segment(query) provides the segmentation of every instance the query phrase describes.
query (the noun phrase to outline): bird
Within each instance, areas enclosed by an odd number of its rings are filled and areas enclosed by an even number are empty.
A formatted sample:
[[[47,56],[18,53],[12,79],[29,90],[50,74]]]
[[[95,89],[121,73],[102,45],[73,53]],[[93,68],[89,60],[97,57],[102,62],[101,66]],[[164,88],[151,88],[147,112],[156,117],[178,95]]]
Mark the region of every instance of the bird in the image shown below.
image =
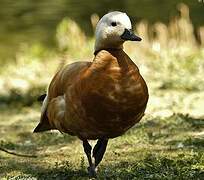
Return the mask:
[[[43,101],[41,111],[40,122],[34,130],[34,132],[41,132],[55,129],[70,135],[76,136],[81,140],[89,165],[88,172],[91,177],[96,177],[97,168],[104,156],[109,139],[118,137],[124,134],[129,129],[141,120],[144,115],[149,96],[147,84],[141,75],[137,66],[123,50],[123,44],[127,41],[141,41],[142,39],[134,33],[130,19],[126,13],[118,11],[114,11],[106,14],[100,19],[96,26],[95,35],[94,57],[92,61],[79,61],[66,65],[55,74],[50,84],[46,93],[39,97],[39,101]],[[98,140],[92,149],[89,140]]]

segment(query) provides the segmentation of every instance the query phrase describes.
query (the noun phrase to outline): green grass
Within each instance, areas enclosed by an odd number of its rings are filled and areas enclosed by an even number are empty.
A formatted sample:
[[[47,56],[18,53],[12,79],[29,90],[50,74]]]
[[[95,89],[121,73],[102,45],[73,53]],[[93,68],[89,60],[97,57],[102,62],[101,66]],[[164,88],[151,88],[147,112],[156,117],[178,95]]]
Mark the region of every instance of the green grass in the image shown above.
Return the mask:
[[[147,112],[146,116],[143,120],[124,135],[118,138],[110,140],[106,154],[104,159],[99,167],[98,176],[99,179],[203,179],[204,175],[204,157],[203,153],[204,141],[202,132],[204,132],[204,118],[196,118],[188,114],[175,113],[167,116],[157,115],[153,116]],[[83,153],[81,142],[76,138],[68,135],[53,131],[40,134],[33,134],[32,131],[36,124],[39,118],[39,105],[35,104],[29,107],[16,107],[13,105],[1,110],[1,114],[2,118],[0,123],[1,129],[0,133],[1,137],[1,147],[23,154],[37,155],[37,158],[20,157],[11,155],[4,152],[0,152],[0,159],[1,163],[0,170],[0,177],[7,179],[13,178],[14,179],[30,178],[45,179],[88,179],[88,175],[86,170],[87,164],[87,160]]]

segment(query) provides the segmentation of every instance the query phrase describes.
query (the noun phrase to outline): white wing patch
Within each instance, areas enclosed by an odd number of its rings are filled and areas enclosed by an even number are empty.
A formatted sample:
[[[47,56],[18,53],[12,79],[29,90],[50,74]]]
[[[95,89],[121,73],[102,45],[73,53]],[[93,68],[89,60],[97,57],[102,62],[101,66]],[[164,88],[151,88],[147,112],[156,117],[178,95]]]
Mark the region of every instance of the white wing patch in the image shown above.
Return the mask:
[[[48,92],[43,102],[41,109],[41,116],[43,116],[47,108],[48,104]]]

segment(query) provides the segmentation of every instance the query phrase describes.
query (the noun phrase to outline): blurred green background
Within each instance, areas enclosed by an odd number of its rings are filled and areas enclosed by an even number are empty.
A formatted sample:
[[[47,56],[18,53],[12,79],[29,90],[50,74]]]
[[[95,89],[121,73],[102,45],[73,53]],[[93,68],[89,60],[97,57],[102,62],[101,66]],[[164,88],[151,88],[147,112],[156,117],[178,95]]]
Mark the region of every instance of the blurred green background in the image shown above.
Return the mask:
[[[85,31],[86,35],[93,35],[93,29],[90,20],[90,16],[95,13],[101,16],[111,10],[118,10],[126,12],[131,18],[133,22],[138,22],[143,19],[149,20],[147,22],[154,23],[160,21],[166,24],[170,22],[168,21],[179,14],[177,6],[182,1],[178,0],[142,0],[144,1],[136,0],[117,0],[119,1],[103,0],[98,1],[90,0],[83,1],[81,0],[20,0],[16,1],[10,0],[1,0],[0,13],[0,58],[1,60],[15,55],[16,51],[18,51],[21,43],[31,44],[34,43],[41,43],[47,47],[52,48],[56,48],[57,45],[55,35],[57,26],[65,16],[72,19]],[[204,25],[204,17],[203,13],[204,9],[203,4],[197,0],[183,0],[182,2],[189,6],[191,14],[190,14],[193,25],[197,28],[202,25]]]
[[[148,86],[150,96],[144,118],[124,135],[110,141],[105,157],[99,168],[98,179],[136,179],[169,180],[174,179],[203,180],[204,174],[204,53],[204,4],[202,0],[119,0],[115,1],[105,0],[98,1],[66,0],[0,0],[0,179],[88,179],[86,168],[87,162],[84,156],[81,143],[77,138],[55,131],[36,134],[31,133],[39,122],[41,105],[37,100],[38,96],[45,93],[51,79],[56,72],[66,64],[82,60],[93,60],[93,56],[95,38],[93,33],[97,22],[102,15],[112,10],[120,10],[127,13],[131,18],[134,32],[142,38],[142,42],[126,42],[123,49],[137,65]],[[35,154],[37,158],[32,158],[13,156],[5,152],[1,149],[22,154]]]

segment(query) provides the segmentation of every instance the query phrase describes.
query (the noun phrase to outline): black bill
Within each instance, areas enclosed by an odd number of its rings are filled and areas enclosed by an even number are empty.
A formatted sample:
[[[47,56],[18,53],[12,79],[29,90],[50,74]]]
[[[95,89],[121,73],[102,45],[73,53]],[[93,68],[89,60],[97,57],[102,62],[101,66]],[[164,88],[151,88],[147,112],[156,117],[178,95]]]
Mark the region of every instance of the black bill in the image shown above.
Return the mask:
[[[125,29],[124,33],[121,35],[121,38],[124,40],[137,41],[141,41],[142,39],[134,34],[134,32],[130,29],[131,30]]]

